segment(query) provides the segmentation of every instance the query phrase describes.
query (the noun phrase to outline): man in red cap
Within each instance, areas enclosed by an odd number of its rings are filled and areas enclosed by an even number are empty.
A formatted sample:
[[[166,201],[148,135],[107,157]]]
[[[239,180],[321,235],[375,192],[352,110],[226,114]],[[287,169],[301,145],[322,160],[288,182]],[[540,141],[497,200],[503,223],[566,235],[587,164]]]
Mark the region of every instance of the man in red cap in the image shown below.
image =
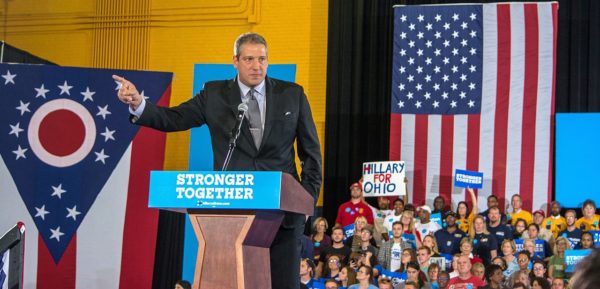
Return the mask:
[[[350,193],[351,199],[347,202],[341,204],[338,210],[336,221],[336,226],[346,227],[349,225],[354,224],[355,219],[359,216],[363,216],[367,219],[367,223],[373,225],[373,216],[371,208],[364,202],[363,197],[362,185],[357,182],[350,185]]]
[[[534,212],[533,213],[533,223],[537,224],[539,228],[538,234],[537,238],[545,240],[549,244],[553,246],[553,235],[551,231],[544,226],[543,222],[545,218],[545,212],[541,209]],[[523,234],[522,238],[530,238],[530,237],[526,230]]]

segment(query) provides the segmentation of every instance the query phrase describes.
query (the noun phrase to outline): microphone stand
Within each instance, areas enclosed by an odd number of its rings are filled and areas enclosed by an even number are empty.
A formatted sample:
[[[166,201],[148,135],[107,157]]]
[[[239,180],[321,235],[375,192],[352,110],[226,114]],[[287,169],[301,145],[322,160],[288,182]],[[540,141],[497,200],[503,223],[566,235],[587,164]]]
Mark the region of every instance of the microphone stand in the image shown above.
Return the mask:
[[[245,103],[241,103],[238,107],[238,114],[236,124],[232,131],[232,135],[229,142],[228,151],[225,158],[221,171],[226,171],[228,167],[233,153],[235,149],[237,140],[241,131],[241,128],[246,111],[248,108]]]

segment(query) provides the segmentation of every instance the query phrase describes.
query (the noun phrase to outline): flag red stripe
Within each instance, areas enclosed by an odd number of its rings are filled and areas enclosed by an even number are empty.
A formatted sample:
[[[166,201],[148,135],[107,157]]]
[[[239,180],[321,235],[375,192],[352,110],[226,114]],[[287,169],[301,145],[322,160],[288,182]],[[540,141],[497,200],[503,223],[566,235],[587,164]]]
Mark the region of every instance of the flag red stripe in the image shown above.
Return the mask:
[[[507,146],[507,127],[509,100],[511,59],[510,4],[500,4],[497,6],[498,44],[498,51],[496,110],[495,114],[494,131],[493,173],[492,192],[499,196],[499,206],[504,208],[504,200],[506,176]]]
[[[442,115],[441,134],[440,161],[439,194],[445,199],[447,204],[451,204],[451,194],[453,186],[453,166],[454,120],[454,115]]]
[[[466,164],[467,170],[474,171],[479,171],[479,163],[480,135],[480,114],[470,114],[467,121],[468,125],[467,130],[467,151]],[[472,208],[470,198],[467,199]],[[478,190],[475,190],[476,197],[478,193]]]
[[[402,120],[401,115],[392,113],[391,115],[390,130],[389,161],[398,161],[402,159],[400,159],[401,149],[401,136]]]
[[[424,204],[426,198],[427,176],[427,160],[428,154],[427,150],[428,144],[428,115],[415,115],[415,141],[414,164],[414,176],[413,197],[412,204],[421,206],[420,205]]]
[[[55,263],[53,258],[42,237],[40,232],[38,236],[38,250],[37,273],[37,289],[54,289],[58,288],[63,289],[74,289],[76,284],[76,261],[77,235],[73,233],[73,236],[65,250],[58,264]]]
[[[556,65],[557,33],[557,27],[558,17],[557,13],[558,9],[558,3],[553,3],[552,6],[553,28],[553,55],[552,59],[553,63],[552,84],[551,100],[550,127],[550,139],[549,144],[550,146],[548,163],[549,161],[548,180],[548,189],[547,196],[548,200],[553,200],[553,168],[554,146],[554,140],[555,118],[554,119],[555,111],[555,104],[556,70]],[[549,211],[550,205],[548,204],[546,209]]]
[[[525,61],[523,101],[522,127],[521,134],[521,164],[520,193],[523,200],[523,207],[527,210],[531,211],[533,206],[533,184],[535,157],[536,118],[538,78],[539,36],[537,4],[524,4],[524,11],[525,35]]]
[[[148,208],[149,170],[163,170],[166,134],[147,128],[141,128],[133,140],[132,147],[131,165],[123,237],[123,246],[121,262],[120,288],[152,288],[152,282],[158,221],[158,210]],[[168,105],[171,86],[169,86],[157,104],[163,106]],[[158,151],[160,154],[153,153]]]

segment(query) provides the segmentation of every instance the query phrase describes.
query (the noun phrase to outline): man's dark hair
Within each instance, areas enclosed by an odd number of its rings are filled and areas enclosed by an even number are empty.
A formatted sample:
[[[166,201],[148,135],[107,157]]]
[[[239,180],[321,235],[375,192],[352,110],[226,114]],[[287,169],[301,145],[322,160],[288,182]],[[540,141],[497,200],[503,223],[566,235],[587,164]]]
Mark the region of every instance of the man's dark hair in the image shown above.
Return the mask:
[[[490,283],[490,280],[496,271],[503,271],[502,267],[498,265],[494,264],[489,264],[485,270],[485,278],[488,284]]]
[[[531,255],[529,251],[525,250],[521,250],[523,251],[518,252],[517,256],[522,254],[527,256],[528,259],[531,259]]]
[[[189,282],[185,280],[180,280],[176,282],[175,285],[179,285],[185,289],[191,289],[191,285],[190,282]]]
[[[526,289],[525,283],[524,285],[522,282],[517,282],[513,284],[512,289]]]
[[[242,45],[247,43],[260,44],[264,45],[268,53],[268,50],[266,40],[260,35],[256,33],[252,32],[248,32],[239,36],[236,40],[234,46],[234,56],[238,59],[241,53],[241,47]]]
[[[495,199],[498,200],[497,196],[496,196],[492,194],[493,195],[489,195],[487,198],[487,200],[491,200],[489,199],[493,198]]]

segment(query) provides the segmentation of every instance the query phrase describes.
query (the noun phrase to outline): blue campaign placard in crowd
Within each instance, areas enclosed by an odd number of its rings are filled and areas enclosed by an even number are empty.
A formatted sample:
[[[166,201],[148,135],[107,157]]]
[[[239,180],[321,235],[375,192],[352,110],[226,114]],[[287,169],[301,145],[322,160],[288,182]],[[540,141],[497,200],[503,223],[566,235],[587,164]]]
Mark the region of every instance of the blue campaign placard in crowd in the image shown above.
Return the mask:
[[[394,288],[398,288],[399,285],[403,283],[407,280],[407,276],[406,273],[394,272],[383,269],[381,269],[379,273],[381,277],[390,279],[392,282]]]
[[[566,250],[565,253],[565,260],[566,270],[564,270],[568,273],[572,273],[574,271],[575,265],[592,252],[592,250],[588,249],[584,250]]]
[[[344,241],[349,238],[353,236],[354,235],[355,227],[354,223],[348,225],[343,227],[344,233]]]
[[[594,245],[596,248],[600,248],[600,231],[598,230],[590,230],[589,232],[592,234],[593,238]]]
[[[430,221],[437,223],[440,227],[444,227],[444,225],[442,221],[442,218],[441,213],[434,213],[430,215]]]
[[[483,186],[483,173],[481,172],[470,171],[457,169],[455,171],[455,180],[454,187],[470,188],[481,189]]]
[[[402,234],[401,239],[402,237],[402,240],[410,244],[413,250],[416,250],[417,246],[416,237],[414,234]]]
[[[544,241],[542,240],[535,240],[535,246],[534,255],[543,259],[546,255],[546,253],[544,249]],[[524,240],[522,239],[516,239],[514,240],[516,247],[516,252],[521,252],[524,248]]]
[[[152,171],[150,179],[149,208],[156,208],[214,209],[279,209],[280,205],[281,172],[269,172],[265,171],[241,172],[189,171]]]

